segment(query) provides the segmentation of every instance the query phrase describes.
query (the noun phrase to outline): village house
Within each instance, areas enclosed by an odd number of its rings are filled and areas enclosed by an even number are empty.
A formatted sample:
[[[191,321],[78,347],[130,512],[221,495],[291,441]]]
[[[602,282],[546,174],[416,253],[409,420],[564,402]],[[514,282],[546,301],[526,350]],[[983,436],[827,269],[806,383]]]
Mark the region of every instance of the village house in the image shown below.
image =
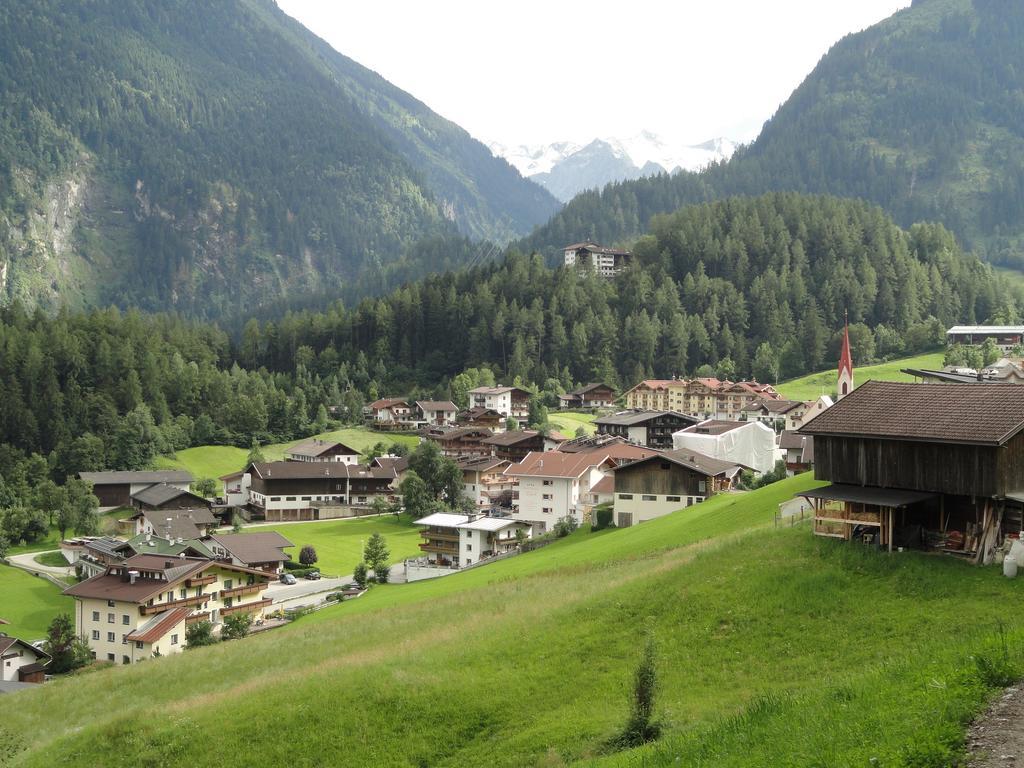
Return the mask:
[[[697,418],[672,411],[626,411],[595,419],[594,424],[599,434],[622,437],[635,444],[652,448],[672,448],[672,434],[697,423]]]
[[[367,406],[364,411],[368,423],[372,428],[380,430],[402,430],[415,429],[423,425],[417,421],[413,408],[407,400],[400,398],[383,398],[375,401]]]
[[[962,383],[966,384],[987,383],[1001,383],[1024,384],[1024,362],[1004,357],[980,370],[953,366],[947,366],[940,370],[910,368],[900,369],[904,373],[913,376],[916,380],[931,383]]]
[[[209,500],[186,489],[165,483],[159,483],[150,486],[136,493],[131,496],[131,506],[141,512],[179,511],[184,510],[205,510],[209,512],[213,507]]]
[[[802,427],[800,433],[814,438],[814,476],[830,485],[800,494],[813,503],[817,535],[869,541],[891,550],[896,546],[925,548],[968,557],[975,562],[990,562],[1004,535],[1021,530],[1024,498],[1024,388],[1008,384],[975,386],[868,381]]]
[[[701,502],[722,491],[730,489],[743,467],[736,463],[716,459],[686,449],[670,451],[616,467],[612,470],[614,494],[614,518],[616,526],[625,527],[659,517]]]
[[[185,540],[202,538],[216,528],[220,523],[207,507],[194,509],[167,509],[138,511],[124,521],[128,523],[130,534],[134,536],[142,535],[161,536],[171,539],[180,539]]]
[[[481,406],[471,408],[459,414],[457,418],[457,424],[464,426],[470,426],[488,429],[495,433],[505,432],[507,418],[497,411],[493,409]]]
[[[563,453],[588,453],[601,452],[614,466],[658,454],[660,450],[636,445],[627,441],[624,437],[601,434],[596,434],[591,436],[583,436],[560,443],[557,450]]]
[[[510,464],[509,460],[493,457],[475,457],[460,459],[457,463],[463,474],[463,488],[465,496],[478,508],[491,508],[498,507],[511,508],[515,486],[514,480],[504,475],[504,471]]]
[[[422,527],[420,532],[423,539],[419,546],[426,555],[428,563],[436,566],[465,567],[489,558],[516,550],[519,543],[518,530],[523,538],[529,538],[530,528],[528,524],[506,517],[494,517],[445,513],[435,513],[414,522]]]
[[[813,437],[809,435],[803,435],[795,431],[782,431],[779,437],[779,447],[783,454],[787,470],[787,475],[791,476],[811,469],[813,465]]]
[[[493,448],[484,442],[493,435],[492,430],[482,427],[433,427],[422,434],[423,439],[437,443],[443,456],[453,458],[482,457],[490,456]]]
[[[295,545],[276,531],[237,534],[214,534],[204,541],[217,559],[239,566],[273,574],[281,572],[283,564],[290,558],[283,550]]]
[[[542,452],[548,448],[549,442],[541,432],[534,430],[511,430],[503,433],[484,438],[481,443],[490,447],[492,456],[512,462],[520,462],[529,452]]]
[[[785,412],[785,420],[784,431],[792,431],[798,429],[803,423],[816,416],[834,404],[833,399],[827,395],[822,395],[813,400],[803,402],[798,406]]]
[[[246,496],[246,505],[254,518],[271,522],[298,520],[313,520],[349,516],[349,510],[368,507],[378,495],[391,502],[396,500],[395,482],[396,474],[394,469],[345,464],[338,462],[254,462],[245,470],[240,486]]]
[[[777,445],[775,432],[760,422],[742,422],[726,420],[707,420],[677,432],[673,436],[673,445],[675,450],[686,450],[723,461],[739,464],[760,473],[767,473],[774,469],[775,462],[782,457]]]
[[[175,470],[161,470],[159,471],[123,471],[79,472],[77,477],[92,484],[93,493],[98,497],[100,509],[110,509],[121,506],[130,506],[131,497],[151,486],[164,483],[188,492],[194,477],[188,472]]]
[[[457,406],[449,401],[417,401],[415,404],[417,420],[431,426],[455,425],[458,410]]]
[[[1024,325],[962,325],[949,328],[946,335],[949,346],[957,344],[968,346],[982,345],[987,339],[992,339],[996,345],[1004,354],[1009,353],[1013,348],[1024,346]]]
[[[771,385],[750,381],[731,382],[707,377],[690,379],[645,380],[626,392],[624,398],[628,407],[634,409],[674,411],[703,419],[716,418],[726,420],[740,419],[745,408],[759,400],[769,400],[782,399]]]
[[[612,464],[603,453],[582,453],[570,454],[553,451],[542,453],[531,453],[521,462],[505,469],[504,474],[517,482],[512,515],[515,519],[532,524],[537,534],[551,530],[556,522],[566,516],[581,524],[589,514],[591,508],[587,501],[591,489],[605,474]]]
[[[371,468],[379,469],[387,471],[389,470],[395,472],[395,478],[392,483],[392,487],[397,489],[409,469],[409,460],[407,456],[382,455],[371,460],[368,465]]]
[[[210,560],[142,554],[110,566],[102,573],[66,589],[63,593],[75,598],[75,633],[84,638],[97,659],[126,664],[180,652],[185,646],[186,628],[191,623],[206,620],[219,632],[224,618],[234,613],[248,613],[256,620],[272,602],[259,594],[268,586],[270,575],[262,571]]]
[[[337,441],[326,441],[318,438],[314,438],[285,449],[284,456],[286,461],[303,462],[317,462],[334,461],[354,465],[359,463],[360,452]]]
[[[492,387],[484,386],[469,390],[470,403],[473,407],[490,409],[496,411],[505,418],[511,418],[524,423],[529,417],[529,401],[531,396],[530,392],[519,387],[509,386],[498,386]]]
[[[589,383],[568,393],[559,396],[559,407],[563,409],[584,409],[609,407],[613,405],[616,395],[614,388],[602,383]]]
[[[789,401],[791,400],[758,398],[742,407],[741,420],[750,421],[758,421],[762,423],[776,431],[780,431],[785,428],[789,414],[795,411],[802,412],[806,406],[803,401]]]
[[[0,632],[0,682],[11,683],[41,683],[45,681],[46,667],[50,660],[50,656],[42,650],[34,647],[28,643],[15,637]]]
[[[119,563],[137,554],[150,554],[174,557],[181,555],[186,557],[214,559],[214,553],[197,538],[187,540],[167,538],[146,533],[134,536],[126,541],[108,536],[98,537],[84,537],[66,540],[61,543],[61,551],[70,564],[75,566],[82,577],[86,578],[105,572],[107,566]]]
[[[565,266],[590,271],[594,274],[604,278],[612,278],[621,272],[630,263],[632,256],[631,251],[604,247],[590,240],[565,246],[563,250]]]

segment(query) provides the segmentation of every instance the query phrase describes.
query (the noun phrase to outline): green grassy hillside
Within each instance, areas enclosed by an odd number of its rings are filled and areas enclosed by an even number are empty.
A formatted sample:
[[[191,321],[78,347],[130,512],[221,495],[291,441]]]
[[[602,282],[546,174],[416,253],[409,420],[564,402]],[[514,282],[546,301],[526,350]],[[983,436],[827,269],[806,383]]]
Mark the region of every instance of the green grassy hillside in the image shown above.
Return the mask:
[[[56,615],[62,612],[72,614],[74,606],[72,599],[62,595],[57,587],[46,579],[36,577],[22,570],[10,566],[0,565],[0,618],[9,623],[0,625],[0,631],[30,642],[43,638],[49,624]],[[0,746],[0,765],[3,765],[3,752]]]
[[[191,472],[195,478],[216,478],[240,470],[245,466],[248,450],[232,446],[206,445],[177,451],[174,456],[160,456],[154,462],[156,469],[182,469]],[[325,432],[315,436],[322,439],[339,441],[354,449],[365,453],[378,442],[400,443],[413,448],[419,441],[415,435],[392,434],[376,432],[360,427]],[[263,446],[262,451],[267,461],[282,460],[287,448],[312,438]]]
[[[629,529],[576,534],[543,550],[433,582],[376,588],[363,598],[320,612],[283,631],[144,664],[141,668],[117,668],[0,699],[0,722],[15,765],[102,764],[106,766],[219,763],[228,755],[244,755],[247,765],[513,766],[612,765],[733,766],[948,765],[961,745],[963,723],[992,696],[972,656],[992,657],[992,634],[999,620],[1007,623],[1011,662],[1020,662],[1021,619],[1005,608],[1020,599],[1024,584],[950,559],[905,554],[892,556],[812,537],[806,526],[772,530],[775,505],[814,481],[800,476],[744,496],[723,496],[688,510]],[[656,710],[666,729],[660,742],[629,752],[607,755],[604,744],[626,718],[628,690],[645,627],[657,638],[660,684]],[[97,707],[96,702],[117,700],[118,707]]]
[[[901,369],[909,367],[914,368],[939,369],[943,366],[943,353],[930,353],[869,366],[855,368],[855,383],[859,384],[869,380],[894,381],[914,381],[913,377],[901,373]],[[778,384],[776,388],[785,398],[796,400],[810,400],[823,394],[835,396],[837,376],[835,368],[808,375]]]
[[[276,531],[294,543],[294,547],[284,550],[297,562],[302,545],[310,544],[315,548],[319,559],[316,565],[325,575],[340,576],[351,574],[354,566],[362,560],[363,546],[373,533],[380,533],[385,539],[391,554],[391,562],[399,562],[406,558],[420,554],[419,544],[422,540],[419,534],[419,528],[414,526],[406,519],[400,521],[389,516],[364,519],[289,524],[273,526],[256,525],[242,531],[254,533]]]

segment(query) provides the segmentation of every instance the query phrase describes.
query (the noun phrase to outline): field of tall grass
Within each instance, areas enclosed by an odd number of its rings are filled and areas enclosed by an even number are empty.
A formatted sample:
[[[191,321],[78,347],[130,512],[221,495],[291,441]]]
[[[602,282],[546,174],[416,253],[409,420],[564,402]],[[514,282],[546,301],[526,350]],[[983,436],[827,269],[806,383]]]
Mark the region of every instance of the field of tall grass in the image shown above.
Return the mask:
[[[541,550],[433,582],[377,587],[361,598],[306,617],[284,630],[124,668],[113,668],[0,699],[0,739],[13,765],[203,765],[235,760],[253,766],[373,765],[386,766],[931,766],[952,765],[962,751],[965,724],[1021,665],[1024,622],[1017,610],[1024,584],[1004,579],[997,570],[915,553],[889,554],[813,537],[805,525],[775,530],[771,523],[778,503],[815,482],[803,475],[745,495],[727,495],[633,528],[592,533],[584,530]],[[658,742],[617,753],[607,745],[626,719],[631,682],[646,631],[655,639],[658,675],[655,715],[664,728]]]

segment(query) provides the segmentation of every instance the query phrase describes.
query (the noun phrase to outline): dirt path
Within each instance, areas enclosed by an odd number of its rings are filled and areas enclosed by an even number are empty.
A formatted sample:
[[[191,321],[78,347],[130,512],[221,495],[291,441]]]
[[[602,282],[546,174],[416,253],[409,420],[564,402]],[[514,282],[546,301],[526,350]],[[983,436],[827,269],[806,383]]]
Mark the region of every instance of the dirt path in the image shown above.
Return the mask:
[[[1024,686],[1010,686],[969,728],[967,736],[967,748],[971,756],[968,766],[972,768],[992,768],[999,766],[1006,768],[1024,768]]]

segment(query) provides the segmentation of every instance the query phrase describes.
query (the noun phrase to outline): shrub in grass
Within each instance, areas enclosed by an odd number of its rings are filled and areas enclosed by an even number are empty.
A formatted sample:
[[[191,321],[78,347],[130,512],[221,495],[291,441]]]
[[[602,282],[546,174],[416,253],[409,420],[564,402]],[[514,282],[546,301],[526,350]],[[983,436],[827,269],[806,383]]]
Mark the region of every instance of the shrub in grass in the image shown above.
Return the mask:
[[[553,528],[555,534],[557,538],[562,538],[574,532],[578,527],[578,522],[570,515],[560,518],[555,524]]]
[[[613,510],[611,506],[606,504],[595,506],[594,513],[594,522],[591,530],[596,531],[611,527],[614,527],[613,516]]]
[[[312,545],[306,544],[301,549],[299,558],[299,562],[304,566],[309,567],[314,565],[319,560],[315,549]]]
[[[249,633],[252,623],[252,616],[246,613],[234,613],[225,618],[221,633],[221,637],[225,640],[240,639],[244,637]]]
[[[656,652],[652,635],[649,630],[646,634],[643,652],[634,674],[633,688],[631,700],[631,713],[624,728],[610,740],[608,747],[617,750],[630,749],[656,740],[661,732],[661,725],[653,717],[654,703],[657,687]]]
[[[353,579],[361,588],[365,588],[368,580],[368,568],[365,562],[361,562],[354,568],[353,575]]]
[[[1000,622],[997,635],[998,647],[989,652],[975,654],[974,659],[979,678],[986,686],[996,688],[1005,688],[1021,678],[1021,672],[1011,660],[1004,626]]]
[[[186,649],[212,645],[218,642],[218,638],[213,633],[213,626],[211,622],[207,621],[200,621],[187,627],[186,632]]]

